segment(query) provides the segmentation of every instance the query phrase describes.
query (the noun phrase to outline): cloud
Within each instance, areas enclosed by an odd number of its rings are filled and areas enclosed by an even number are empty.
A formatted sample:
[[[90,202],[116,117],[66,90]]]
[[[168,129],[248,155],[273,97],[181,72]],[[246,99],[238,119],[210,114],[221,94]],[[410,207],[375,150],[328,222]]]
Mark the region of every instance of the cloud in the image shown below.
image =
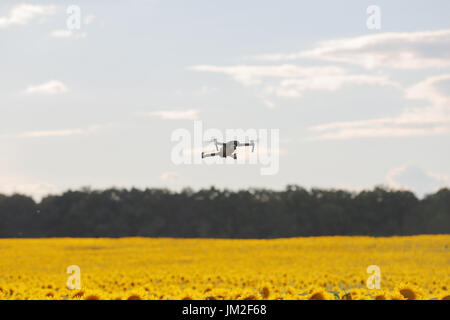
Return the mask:
[[[72,30],[66,29],[57,29],[59,30],[55,30],[50,33],[50,36],[54,38],[64,39],[65,38],[71,38],[71,37],[76,39],[85,38],[87,35],[87,33],[83,32],[73,32]]]
[[[441,188],[449,185],[450,179],[448,176],[443,175],[427,171],[416,165],[410,164],[406,164],[399,167],[393,168],[387,172],[386,179],[389,186],[395,189],[404,189],[412,191],[421,197],[427,194],[435,192]]]
[[[338,74],[341,75],[346,72],[344,69],[337,67],[328,67],[324,66],[320,67],[302,67],[295,65],[283,64],[285,65],[274,65],[270,66],[264,65],[243,65],[227,66],[201,65],[191,66],[189,70],[208,72],[220,73],[231,76],[236,81],[244,85],[249,85],[260,84],[264,78],[304,78],[316,75],[334,75]]]
[[[396,120],[393,118],[387,118],[385,119],[377,119],[365,121],[365,124],[358,127],[354,123],[350,123],[347,127],[334,131],[323,133],[307,139],[308,140],[341,140],[359,138],[390,137],[401,137],[424,136],[438,135],[450,133],[449,125],[441,126],[435,126],[431,128],[407,128],[385,125],[379,125],[378,120],[386,120],[390,122]],[[310,128],[311,131],[320,131],[319,126]],[[335,123],[331,125],[341,125],[346,123]]]
[[[0,134],[0,138],[35,138],[58,137],[65,137],[77,135],[82,135],[91,134],[103,129],[113,126],[112,122],[107,124],[98,124],[89,126],[85,128],[77,128],[54,130],[46,130],[28,131],[17,133],[12,133]]]
[[[52,184],[43,182],[42,183],[36,182],[18,182],[14,183],[6,184],[3,183],[0,187],[0,193],[11,194],[18,193],[27,195],[32,196],[35,200],[39,201],[45,196],[58,193],[60,190],[58,187]]]
[[[443,75],[428,77],[423,81],[406,89],[405,92],[406,97],[410,99],[415,99],[426,100],[430,101],[433,105],[438,106],[450,107],[450,74],[443,74]]]
[[[164,172],[160,177],[161,180],[166,181],[170,181],[178,179],[180,176],[181,175],[177,172]]]
[[[58,29],[60,30],[55,30],[50,33],[51,36],[57,38],[66,38],[71,36],[72,34],[71,30],[67,29]]]
[[[390,80],[386,76],[378,75],[360,75],[345,74],[341,75],[326,75],[322,76],[318,75],[297,79],[288,79],[281,81],[277,86],[269,86],[266,88],[266,92],[275,94],[280,97],[301,97],[303,92],[309,90],[318,90],[335,91],[341,88],[345,85],[368,85],[391,86],[398,86],[396,83]]]
[[[63,130],[53,130],[33,131],[29,131],[19,134],[20,137],[28,137],[32,138],[47,137],[60,137],[76,135],[82,134],[86,131],[82,129],[67,129]]]
[[[50,6],[27,4],[21,4],[13,7],[7,16],[0,17],[0,29],[10,27],[16,25],[24,25],[38,17],[46,16],[55,14],[56,10],[56,6]]]
[[[430,77],[417,84],[405,89],[405,97],[411,99],[419,99],[429,102],[428,106],[420,108],[407,108],[402,113],[397,116],[354,121],[338,122],[333,122],[312,126],[307,129],[314,135],[307,140],[333,140],[357,138],[378,137],[399,137],[422,136],[437,135],[450,133],[450,98],[449,91],[440,87],[450,84],[450,74]]]
[[[392,86],[398,87],[398,84],[390,80],[387,76],[379,74],[375,75],[359,74],[353,74],[342,68],[334,66],[319,66],[307,67],[285,64],[283,65],[245,65],[227,66],[199,65],[190,67],[191,70],[198,71],[220,73],[230,76],[236,81],[246,86],[255,85],[262,85],[262,93],[287,98],[297,98],[302,96],[304,91],[311,90],[319,90],[334,91],[339,89],[345,85],[369,85]]]
[[[52,95],[64,93],[68,91],[68,89],[66,85],[60,81],[56,80],[51,80],[44,83],[36,85],[31,85],[27,87],[24,91],[26,94],[39,94]]]
[[[197,120],[199,111],[195,109],[188,109],[186,110],[162,110],[145,113],[144,115],[151,116],[156,116],[162,119],[169,120],[177,120],[181,119],[192,120]]]
[[[0,174],[2,178],[0,185],[0,193],[5,194],[11,194],[18,193],[27,195],[32,196],[35,200],[39,201],[45,196],[49,194],[54,194],[60,192],[62,189],[53,184],[45,181],[38,181],[34,179],[20,175],[13,175],[9,172],[1,172],[2,166],[0,168]]]
[[[384,73],[363,70],[363,72],[351,71],[340,66],[312,66],[306,67],[292,64],[272,65],[249,65],[241,64],[232,66],[201,65],[191,66],[189,70],[224,74],[245,86],[255,86],[259,88],[257,95],[265,105],[271,107],[276,106],[269,97],[300,98],[308,91],[319,90],[332,92],[340,89],[344,86],[355,85],[388,86],[402,90],[406,99],[426,100],[427,106],[419,108],[406,107],[399,115],[353,121],[334,122],[310,126],[308,129],[312,135],[306,140],[322,140],[379,137],[404,137],[438,135],[450,133],[450,74],[434,76],[405,89],[397,82]],[[381,33],[319,42],[315,48],[292,54],[279,54],[258,56],[259,59],[274,61],[301,59],[316,59],[357,65],[368,69],[381,66],[404,69],[437,68],[450,66],[450,29],[433,31]]]
[[[315,135],[307,140],[336,140],[358,138],[381,137],[399,137],[422,136],[437,135],[450,133],[450,114],[446,111],[436,108],[431,107],[429,108],[407,110],[398,116],[392,117],[377,118],[365,120],[341,122],[334,122],[312,126],[307,129]]]
[[[312,49],[289,54],[266,54],[254,57],[258,59],[272,61],[282,61],[306,58],[344,63],[362,66],[366,68],[385,67],[400,69],[440,68],[450,66],[450,29],[443,30],[408,32],[393,32],[383,33],[329,40],[320,42]]]

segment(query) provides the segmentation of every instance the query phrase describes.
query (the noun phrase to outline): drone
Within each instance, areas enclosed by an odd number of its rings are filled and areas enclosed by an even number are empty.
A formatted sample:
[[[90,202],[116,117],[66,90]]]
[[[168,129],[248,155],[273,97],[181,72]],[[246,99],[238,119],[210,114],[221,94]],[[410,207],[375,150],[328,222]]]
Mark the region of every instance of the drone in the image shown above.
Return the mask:
[[[237,159],[236,148],[239,147],[248,146],[252,146],[252,152],[254,152],[255,144],[253,139],[249,142],[242,143],[236,140],[229,141],[225,143],[219,142],[218,143],[217,139],[212,139],[212,140],[208,142],[213,142],[217,151],[217,152],[208,153],[202,152],[202,158],[211,157],[217,156],[225,158],[228,156],[234,158],[232,159]],[[219,150],[219,146],[220,144],[220,148]]]

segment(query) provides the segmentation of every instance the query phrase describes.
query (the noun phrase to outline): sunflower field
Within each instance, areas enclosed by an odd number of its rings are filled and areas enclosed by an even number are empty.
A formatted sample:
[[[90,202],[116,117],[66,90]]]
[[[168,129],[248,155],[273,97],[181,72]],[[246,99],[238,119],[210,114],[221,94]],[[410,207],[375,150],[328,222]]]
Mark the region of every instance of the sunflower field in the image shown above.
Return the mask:
[[[59,238],[37,239],[0,239],[0,299],[104,300],[115,299],[129,300],[154,299],[174,300],[187,299],[233,299],[332,299],[373,300],[450,299],[450,235],[424,235],[418,236],[379,238],[354,236],[350,237],[319,237],[261,240],[201,239],[145,238]],[[79,270],[77,281],[72,283],[74,266]],[[370,283],[378,279],[378,285],[370,289]],[[376,268],[379,272],[378,278],[373,278],[373,272]]]

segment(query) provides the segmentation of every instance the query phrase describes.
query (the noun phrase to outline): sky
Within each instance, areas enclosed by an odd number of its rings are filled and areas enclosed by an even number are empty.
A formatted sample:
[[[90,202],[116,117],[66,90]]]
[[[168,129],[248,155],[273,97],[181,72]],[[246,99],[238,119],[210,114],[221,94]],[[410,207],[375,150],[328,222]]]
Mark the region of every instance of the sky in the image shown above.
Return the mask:
[[[394,189],[408,189],[422,197],[450,184],[450,1],[444,1],[212,1],[74,1],[1,1],[0,6],[0,194],[23,193],[39,199],[46,195],[87,186],[96,189],[113,187],[162,188],[174,189],[211,187],[241,189],[250,187],[280,189],[291,183],[309,188],[337,188],[358,191],[381,185]],[[259,158],[269,154],[278,160],[277,170],[268,175],[262,174],[263,163],[224,164],[219,162],[177,163],[172,156],[178,142],[173,139],[174,133],[183,130],[194,135],[196,123],[219,133],[233,129],[278,132],[279,146],[271,152],[257,135],[256,153]],[[187,154],[198,160],[202,151],[212,151],[209,143],[200,148],[188,144]],[[238,151],[239,159],[253,156],[248,149]]]

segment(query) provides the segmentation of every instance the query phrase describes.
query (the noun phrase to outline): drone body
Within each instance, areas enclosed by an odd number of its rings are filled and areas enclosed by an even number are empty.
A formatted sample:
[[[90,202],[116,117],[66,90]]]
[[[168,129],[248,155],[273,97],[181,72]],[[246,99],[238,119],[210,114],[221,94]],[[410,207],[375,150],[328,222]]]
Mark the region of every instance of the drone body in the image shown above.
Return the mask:
[[[208,157],[212,157],[217,156],[225,158],[229,156],[233,158],[233,159],[237,159],[237,155],[235,152],[237,147],[244,146],[252,146],[252,152],[254,151],[254,147],[255,147],[254,141],[242,143],[236,140],[234,140],[224,143],[217,142],[217,139],[213,139],[214,144],[216,148],[217,152],[207,153],[202,152],[202,158]]]

